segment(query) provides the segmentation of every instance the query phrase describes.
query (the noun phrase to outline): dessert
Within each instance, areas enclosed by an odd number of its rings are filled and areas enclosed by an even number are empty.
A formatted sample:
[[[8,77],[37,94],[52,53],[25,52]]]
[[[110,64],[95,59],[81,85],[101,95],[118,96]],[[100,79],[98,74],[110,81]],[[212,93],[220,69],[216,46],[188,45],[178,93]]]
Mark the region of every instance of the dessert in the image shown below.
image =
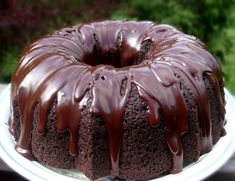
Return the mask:
[[[133,21],[105,21],[78,25],[71,28],[66,28],[45,36],[35,42],[26,49],[12,78],[10,130],[16,141],[16,150],[25,157],[32,159],[53,167],[69,169],[76,168],[81,171],[92,180],[105,176],[111,175],[130,180],[144,180],[156,177],[164,173],[177,173],[181,171],[184,163],[194,162],[203,154],[209,152],[213,146],[225,132],[224,128],[225,102],[223,88],[222,70],[216,60],[205,48],[204,44],[194,37],[183,33],[168,25],[157,25],[148,21],[137,22]]]

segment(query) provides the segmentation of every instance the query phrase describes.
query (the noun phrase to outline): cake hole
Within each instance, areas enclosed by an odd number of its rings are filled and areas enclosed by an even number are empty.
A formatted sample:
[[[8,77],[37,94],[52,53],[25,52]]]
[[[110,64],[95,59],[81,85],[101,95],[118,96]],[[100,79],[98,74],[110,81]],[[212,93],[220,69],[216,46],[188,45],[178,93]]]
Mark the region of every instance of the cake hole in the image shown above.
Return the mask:
[[[105,77],[103,76],[100,77],[102,78],[100,79],[105,80]]]
[[[102,35],[99,31],[100,34],[93,33],[93,37],[94,43],[86,42],[89,39],[84,39],[85,43],[92,52],[87,52],[80,61],[92,66],[103,65],[110,65],[117,68],[122,68],[128,66],[137,65],[141,63],[144,59],[146,54],[149,50],[152,44],[152,40],[150,39],[145,40],[141,43],[141,47],[139,49],[139,43],[137,43],[130,40],[133,39],[133,37],[126,35],[124,37],[123,32],[121,29],[116,37],[116,39],[114,42],[113,35],[110,33],[104,35],[106,36]],[[140,38],[138,37],[134,37],[134,40],[136,38]],[[89,47],[89,46],[93,46],[94,47]]]

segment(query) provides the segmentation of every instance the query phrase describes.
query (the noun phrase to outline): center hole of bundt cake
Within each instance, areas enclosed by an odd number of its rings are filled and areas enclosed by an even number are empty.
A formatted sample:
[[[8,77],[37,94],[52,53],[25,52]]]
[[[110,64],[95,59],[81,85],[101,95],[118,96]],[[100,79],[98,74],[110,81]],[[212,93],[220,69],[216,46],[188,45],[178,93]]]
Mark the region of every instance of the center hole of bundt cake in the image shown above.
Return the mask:
[[[141,63],[145,57],[145,55],[148,51],[152,42],[150,40],[142,42],[141,45],[139,45],[132,43],[132,40],[120,42],[120,41],[117,37],[117,40],[113,42],[105,41],[104,40],[102,45],[98,40],[95,34],[94,35],[95,44],[93,48],[93,52],[90,54],[85,55],[85,56],[82,61],[87,64],[94,66],[103,64],[104,65],[110,65],[117,68],[120,68],[128,66],[136,65]]]

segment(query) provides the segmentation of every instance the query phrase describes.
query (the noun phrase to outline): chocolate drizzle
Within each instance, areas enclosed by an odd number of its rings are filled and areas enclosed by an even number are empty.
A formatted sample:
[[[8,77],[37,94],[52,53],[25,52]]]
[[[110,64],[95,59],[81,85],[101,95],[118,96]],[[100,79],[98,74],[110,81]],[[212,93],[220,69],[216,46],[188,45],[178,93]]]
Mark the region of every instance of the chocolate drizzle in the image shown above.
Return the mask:
[[[147,113],[150,125],[154,127],[159,125],[160,119],[160,114],[162,114],[166,129],[167,143],[172,154],[172,172],[176,173],[182,170],[183,152],[181,137],[188,129],[188,120],[186,103],[178,85],[179,81],[176,74],[181,76],[192,92],[198,109],[199,124],[202,131],[201,153],[209,152],[212,147],[212,136],[209,98],[204,81],[207,77],[214,90],[219,107],[219,111],[222,125],[224,124],[224,117],[225,113],[223,95],[221,91],[222,75],[221,69],[212,55],[205,50],[203,44],[193,37],[182,33],[168,25],[155,25],[150,22],[112,21],[106,21],[63,29],[40,39],[29,47],[21,60],[12,80],[11,102],[17,101],[20,107],[21,123],[21,132],[19,140],[16,146],[17,151],[28,158],[32,158],[30,147],[31,132],[33,112],[37,104],[39,105],[38,132],[43,135],[46,131],[47,114],[55,99],[57,99],[56,114],[56,129],[61,132],[69,130],[70,138],[69,150],[72,155],[78,154],[77,142],[81,111],[86,103],[85,95],[90,89],[93,97],[90,112],[103,118],[108,131],[112,170],[113,175],[119,175],[119,153],[122,141],[122,120],[132,84],[136,85],[141,98],[147,103]],[[14,110],[11,106],[11,122],[13,122]],[[125,80],[125,90],[121,93],[121,86]]]

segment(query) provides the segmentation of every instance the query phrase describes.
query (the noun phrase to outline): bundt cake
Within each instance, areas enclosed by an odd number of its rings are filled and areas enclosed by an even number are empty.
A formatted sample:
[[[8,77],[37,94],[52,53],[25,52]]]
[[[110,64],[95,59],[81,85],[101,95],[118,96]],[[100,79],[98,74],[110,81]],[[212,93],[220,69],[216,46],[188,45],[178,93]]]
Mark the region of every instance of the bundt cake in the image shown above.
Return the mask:
[[[38,40],[26,49],[12,78],[11,87],[11,101],[10,130],[16,141],[16,151],[28,158],[53,167],[69,169],[75,168],[81,171],[92,180],[105,176],[111,175],[130,180],[144,180],[157,177],[161,174],[181,172],[183,164],[197,161],[199,156],[210,151],[212,147],[225,133],[224,126],[225,104],[223,86],[222,71],[216,60],[205,48],[204,44],[194,37],[183,33],[168,25],[161,24],[157,25],[148,21],[104,21],[78,25],[57,31]]]

